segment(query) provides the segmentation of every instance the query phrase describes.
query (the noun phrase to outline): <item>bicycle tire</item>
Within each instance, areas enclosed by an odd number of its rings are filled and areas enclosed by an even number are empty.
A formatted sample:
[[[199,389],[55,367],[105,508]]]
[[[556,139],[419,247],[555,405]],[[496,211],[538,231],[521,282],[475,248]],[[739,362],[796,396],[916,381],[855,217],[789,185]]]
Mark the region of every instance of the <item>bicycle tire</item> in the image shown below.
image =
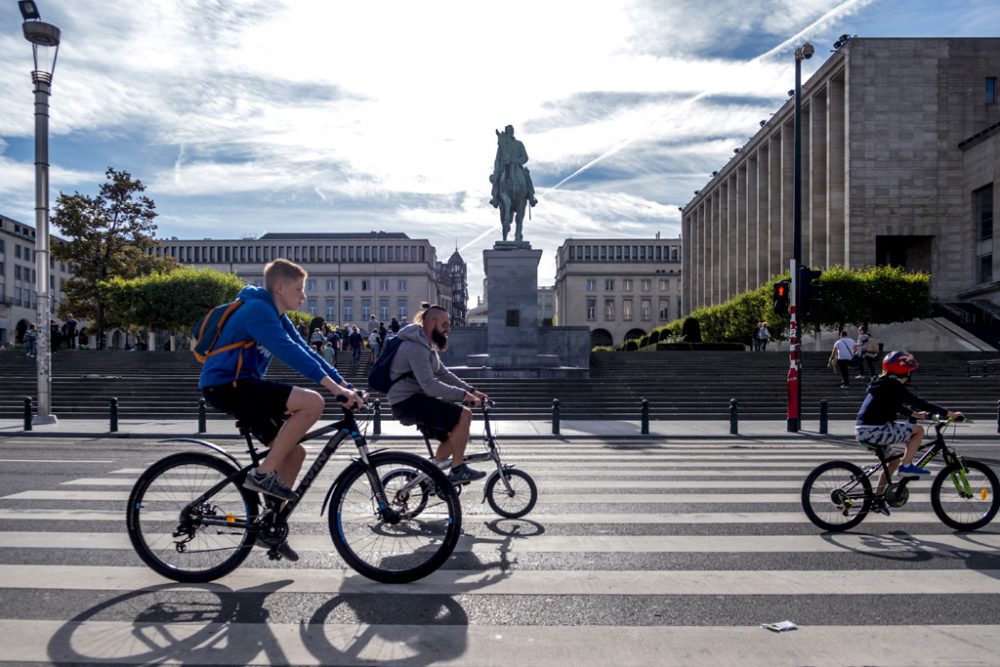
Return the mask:
[[[255,523],[259,510],[258,495],[242,487],[238,477],[230,481],[210,498],[211,503],[200,507],[189,523],[179,519],[184,508],[203,493],[238,470],[229,463],[209,454],[187,452],[171,455],[156,462],[140,475],[130,494],[127,509],[127,530],[133,548],[146,565],[162,576],[179,582],[192,583],[212,581],[234,570],[249,556],[256,539]],[[200,522],[208,517],[223,521],[224,525],[207,525]],[[189,540],[181,540],[172,533],[188,530]]]
[[[495,513],[503,517],[513,519],[520,518],[528,514],[536,504],[537,498],[537,488],[533,479],[526,472],[516,469],[504,469],[502,473],[492,476],[486,485],[485,494],[488,503]],[[513,493],[509,493],[501,481],[501,474],[506,475],[511,486]],[[517,509],[515,503],[523,502],[524,498],[528,501]],[[522,484],[514,482],[515,478],[521,480]]]
[[[415,479],[416,473],[410,470],[402,469],[392,471],[380,478],[388,496],[394,493],[392,487],[399,483],[408,484],[410,480]],[[417,517],[426,506],[429,498],[429,492],[427,482],[422,482],[419,486],[405,491],[412,497],[416,498],[416,504],[410,512],[411,517]]]
[[[968,474],[968,480],[973,492],[972,497],[963,497],[959,491],[951,481],[951,474],[959,470],[958,466],[952,464],[942,469],[933,482],[930,493],[932,508],[940,520],[946,525],[959,531],[972,531],[987,525],[996,515],[1000,506],[1000,483],[996,474],[987,464],[974,460],[964,460]]]
[[[837,532],[849,529],[861,523],[870,510],[873,499],[871,481],[858,466],[846,461],[830,461],[815,468],[807,477],[803,484],[801,495],[802,506],[806,515],[813,524],[827,531]],[[863,491],[862,495],[853,490],[844,492],[843,487],[854,482],[860,484]]]
[[[390,509],[400,512],[400,519],[396,524],[384,521],[375,499],[365,464],[355,460],[335,481],[330,503],[329,528],[333,542],[339,554],[350,567],[367,578],[384,583],[407,583],[420,579],[439,568],[453,552],[461,533],[461,505],[445,474],[434,464],[416,455],[400,452],[382,452],[369,456],[369,464],[379,479],[393,471],[426,475],[437,489],[433,492],[439,502],[427,503],[418,514],[406,515],[414,509],[409,504],[409,498],[387,497]]]

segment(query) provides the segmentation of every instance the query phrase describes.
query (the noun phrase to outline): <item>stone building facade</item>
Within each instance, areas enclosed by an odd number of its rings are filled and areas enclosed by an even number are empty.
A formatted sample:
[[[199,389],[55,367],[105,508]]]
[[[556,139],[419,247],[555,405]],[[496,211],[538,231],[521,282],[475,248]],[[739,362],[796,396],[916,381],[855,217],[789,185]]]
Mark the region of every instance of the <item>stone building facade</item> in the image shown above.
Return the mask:
[[[681,239],[657,239],[567,239],[556,252],[555,309],[556,323],[561,326],[586,326],[590,328],[592,345],[617,345],[628,339],[641,337],[654,328],[680,316],[683,252]]]
[[[204,239],[200,240],[160,239],[160,246],[154,250],[158,255],[174,257],[183,266],[208,267],[235,274],[249,284],[263,285],[263,266],[270,261],[282,256],[301,265],[309,272],[306,286],[307,300],[301,309],[333,323],[365,323],[372,314],[387,324],[393,316],[401,321],[411,319],[423,302],[438,303],[452,308],[454,285],[439,283],[435,248],[426,239],[411,239],[404,233],[371,232],[366,234],[344,233],[269,233],[257,238],[233,240]]]
[[[840,264],[852,268],[889,264],[932,273],[932,295],[943,302],[984,299],[1000,306],[1000,258],[994,250],[992,216],[1000,200],[1000,107],[996,82],[1000,74],[1000,39],[852,39],[835,51],[803,85],[801,106],[802,262],[817,270]],[[685,277],[683,311],[721,303],[788,270],[793,244],[794,106],[790,98],[701,190],[682,210],[683,268]]]

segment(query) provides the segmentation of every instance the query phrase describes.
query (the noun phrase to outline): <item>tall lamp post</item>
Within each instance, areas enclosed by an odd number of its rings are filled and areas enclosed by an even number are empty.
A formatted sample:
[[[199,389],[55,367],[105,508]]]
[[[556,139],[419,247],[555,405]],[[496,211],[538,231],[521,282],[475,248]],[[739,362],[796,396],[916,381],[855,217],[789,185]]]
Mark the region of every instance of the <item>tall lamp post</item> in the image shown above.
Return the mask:
[[[795,49],[794,129],[793,234],[793,254],[790,264],[791,297],[790,302],[790,364],[787,378],[788,390],[787,431],[796,432],[800,429],[801,415],[801,335],[799,318],[801,297],[800,272],[798,268],[802,266],[801,247],[801,213],[802,207],[801,174],[801,66],[802,60],[811,58],[815,50],[811,44],[807,43]]]
[[[60,30],[55,26],[41,21],[37,6],[32,0],[19,0],[18,5],[23,18],[23,35],[32,44],[34,63],[32,78],[34,86],[35,146],[36,226],[35,244],[37,317],[38,330],[36,359],[38,403],[34,424],[50,424],[58,421],[51,412],[50,285],[50,277],[48,139],[49,99],[60,39]]]

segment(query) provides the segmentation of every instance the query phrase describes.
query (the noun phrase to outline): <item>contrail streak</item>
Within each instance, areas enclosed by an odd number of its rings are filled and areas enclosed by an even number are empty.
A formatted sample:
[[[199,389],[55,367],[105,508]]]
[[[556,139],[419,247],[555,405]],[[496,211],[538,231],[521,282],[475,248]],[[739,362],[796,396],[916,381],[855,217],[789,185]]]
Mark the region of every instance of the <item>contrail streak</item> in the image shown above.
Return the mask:
[[[760,63],[771,59],[797,43],[805,36],[820,26],[854,9],[872,4],[878,0],[846,0],[841,3],[795,34],[771,49],[751,59],[749,63]],[[609,157],[613,156],[636,141],[648,135],[647,131],[624,140],[588,162],[550,188],[540,191],[536,196],[540,200],[577,176]],[[715,91],[705,90],[682,101],[679,106],[689,106],[702,99],[713,95]],[[493,231],[491,227],[461,248],[460,252],[465,250],[485,237]]]

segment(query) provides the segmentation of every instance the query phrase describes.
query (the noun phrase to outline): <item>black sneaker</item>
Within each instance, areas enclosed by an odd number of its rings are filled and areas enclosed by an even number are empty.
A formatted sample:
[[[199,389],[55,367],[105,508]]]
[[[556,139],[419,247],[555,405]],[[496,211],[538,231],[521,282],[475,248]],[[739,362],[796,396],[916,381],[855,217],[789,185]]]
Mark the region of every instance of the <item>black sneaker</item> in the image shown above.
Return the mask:
[[[888,517],[891,516],[891,512],[890,508],[888,504],[884,498],[878,499],[873,502],[873,509],[878,513]]]
[[[299,560],[299,555],[285,540],[273,548],[279,556],[291,562],[295,562]],[[258,537],[256,543],[259,546],[270,551],[272,547],[263,540],[262,538]]]
[[[292,500],[297,497],[294,491],[287,486],[278,478],[277,474],[273,471],[265,475],[261,475],[255,471],[250,471],[247,475],[243,486],[248,489],[252,490],[277,498],[284,500]]]
[[[486,476],[485,472],[472,469],[464,463],[456,467],[453,467],[449,473],[448,478],[451,483],[468,483],[482,478]]]

